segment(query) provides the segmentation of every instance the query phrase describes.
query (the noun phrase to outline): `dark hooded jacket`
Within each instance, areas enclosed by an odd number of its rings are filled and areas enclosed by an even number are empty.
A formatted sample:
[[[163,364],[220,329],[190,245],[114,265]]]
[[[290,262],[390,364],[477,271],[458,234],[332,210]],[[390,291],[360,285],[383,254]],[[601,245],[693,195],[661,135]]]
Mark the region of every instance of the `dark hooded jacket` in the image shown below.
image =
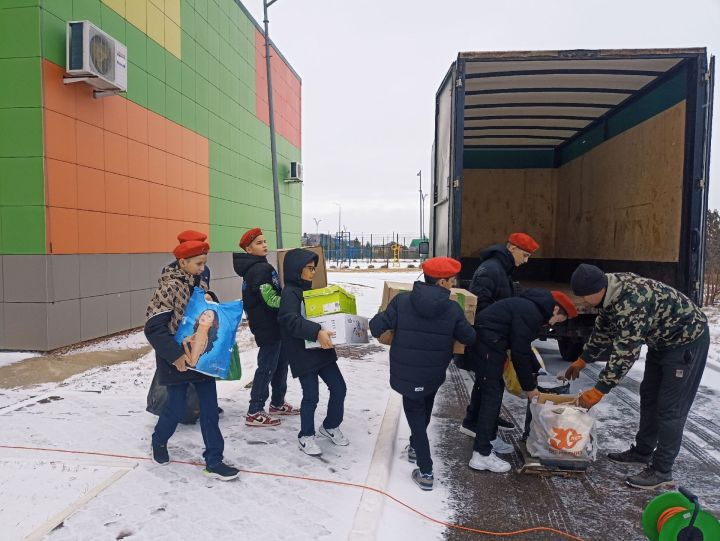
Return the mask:
[[[476,312],[482,311],[494,302],[514,296],[514,286],[512,275],[515,268],[515,263],[512,255],[504,244],[497,244],[486,249],[480,254],[481,263],[474,273],[469,290],[478,297]]]
[[[293,377],[300,377],[311,372],[315,372],[328,365],[337,362],[337,355],[335,349],[305,348],[305,341],[316,341],[321,328],[320,324],[305,318],[305,306],[303,296],[303,291],[310,290],[312,286],[311,282],[301,278],[302,271],[305,266],[313,262],[318,263],[318,256],[311,251],[300,249],[292,249],[285,255],[283,266],[285,282],[282,292],[278,318],[282,343],[282,355],[288,360]]]
[[[415,281],[412,292],[398,294],[389,304],[386,310],[377,314],[370,322],[370,331],[376,338],[388,330],[394,330],[394,336],[390,351],[390,386],[402,395],[414,398],[434,393],[444,382],[447,368],[452,357],[454,339],[470,347],[475,341],[475,332],[458,304],[449,298],[450,292],[442,287]]]
[[[552,317],[555,301],[550,292],[539,288],[530,288],[521,292],[518,296],[497,301],[476,315],[475,328],[478,337],[475,349],[476,362],[482,362],[483,356],[490,353],[504,362],[506,350],[511,350],[511,359],[523,391],[529,391],[535,388],[533,374],[539,370],[540,366],[532,350],[532,343],[538,336],[541,329]]]
[[[248,316],[249,326],[258,346],[262,347],[271,344],[280,340],[280,332],[277,320],[278,310],[267,305],[262,296],[260,288],[264,284],[270,284],[280,295],[281,289],[278,274],[272,265],[268,263],[266,256],[258,256],[245,253],[233,253],[233,264],[235,272],[243,278],[242,293],[244,308]]]

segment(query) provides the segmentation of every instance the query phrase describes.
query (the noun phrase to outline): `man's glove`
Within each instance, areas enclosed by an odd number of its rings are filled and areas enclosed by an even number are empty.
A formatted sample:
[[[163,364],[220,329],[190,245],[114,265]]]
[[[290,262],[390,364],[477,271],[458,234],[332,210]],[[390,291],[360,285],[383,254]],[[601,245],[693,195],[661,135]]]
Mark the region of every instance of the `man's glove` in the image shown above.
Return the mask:
[[[604,394],[596,388],[592,388],[592,389],[585,391],[578,396],[578,406],[588,409],[592,408],[595,405],[603,398]]]
[[[579,358],[571,364],[566,371],[564,376],[566,380],[574,380],[578,378],[581,371],[586,367],[586,362]]]

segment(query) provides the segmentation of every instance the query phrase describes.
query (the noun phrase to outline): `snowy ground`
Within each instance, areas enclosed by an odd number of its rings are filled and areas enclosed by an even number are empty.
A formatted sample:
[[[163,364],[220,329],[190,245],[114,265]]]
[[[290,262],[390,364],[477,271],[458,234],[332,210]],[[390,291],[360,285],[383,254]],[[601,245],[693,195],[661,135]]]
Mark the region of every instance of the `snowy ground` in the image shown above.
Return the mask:
[[[322,459],[309,458],[295,447],[299,419],[287,419],[277,429],[248,429],[243,422],[249,398],[247,382],[251,379],[257,353],[246,325],[238,335],[244,374],[240,382],[219,382],[220,405],[226,410],[220,424],[226,440],[226,460],[245,470],[237,482],[222,483],[205,478],[197,466],[177,463],[161,468],[148,461],[149,439],[156,418],[144,411],[146,393],[155,367],[152,353],[136,361],[86,371],[63,382],[4,392],[0,405],[0,539],[22,539],[36,531],[36,539],[64,540],[89,539],[348,539],[364,491],[357,488],[263,475],[259,472],[279,473],[362,484],[366,479],[389,395],[386,350],[373,341],[368,346],[340,349],[340,367],[349,386],[343,428],[352,443],[346,448],[333,447],[329,442],[321,442],[324,452]],[[489,526],[481,513],[465,517],[468,506],[453,471],[467,474],[465,451],[448,437],[456,433],[460,412],[448,413],[447,404],[467,400],[451,376],[436,407],[438,416],[429,427],[436,465],[436,489],[430,493],[421,492],[408,480],[413,467],[403,454],[409,431],[403,416],[398,424],[390,472],[384,490],[430,517],[477,527]],[[720,309],[708,310],[712,323],[712,347],[699,398],[694,406],[679,473],[693,482],[712,509],[718,509],[720,499],[700,476],[705,467],[717,477],[720,460],[720,424],[716,401],[720,387]],[[618,418],[617,409],[636,416],[637,386],[645,363],[641,358],[620,390],[596,407],[601,423],[602,450],[623,448],[636,423]],[[358,312],[369,317],[378,311],[384,280],[412,282],[421,271],[412,269],[404,272],[329,272],[329,282],[340,284],[357,296]],[[451,533],[390,500],[384,501],[377,539],[455,539]],[[198,426],[180,426],[169,447],[173,460],[201,462],[202,442]],[[567,491],[556,501],[591,514],[608,504],[598,492],[577,504],[578,493],[593,487],[593,479],[576,492],[569,481],[544,482]],[[146,344],[141,332],[115,338],[75,351],[96,351],[137,348]],[[524,482],[513,475],[502,491],[522,498]],[[522,420],[523,403],[508,397],[504,404],[515,418]],[[289,381],[288,402],[300,404],[300,389],[295,379]],[[100,453],[93,455],[6,448],[2,445]],[[575,387],[590,387],[599,367],[590,367]],[[495,501],[491,488],[470,477],[481,497]],[[321,422],[328,396],[322,391],[315,422]],[[528,525],[522,520],[506,516],[505,530]],[[549,357],[557,356],[554,342],[539,345]],[[63,524],[43,537],[43,524]],[[618,501],[631,510],[631,501],[622,493]],[[609,469],[606,460],[595,467],[602,473]],[[553,371],[566,365],[555,361]]]

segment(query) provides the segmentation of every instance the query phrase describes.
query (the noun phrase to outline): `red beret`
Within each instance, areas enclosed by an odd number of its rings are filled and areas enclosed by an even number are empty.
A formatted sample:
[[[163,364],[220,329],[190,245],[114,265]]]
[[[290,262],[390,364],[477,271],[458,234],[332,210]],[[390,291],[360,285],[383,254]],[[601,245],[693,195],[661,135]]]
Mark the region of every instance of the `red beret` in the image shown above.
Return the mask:
[[[240,240],[239,245],[242,249],[246,248],[259,236],[263,234],[262,230],[259,228],[254,228],[244,233]]]
[[[188,240],[180,243],[173,251],[173,253],[177,259],[186,259],[200,255],[208,254],[210,248],[209,244],[205,242],[197,240]]]
[[[539,245],[530,235],[523,233],[513,233],[508,237],[508,242],[527,252],[532,253],[536,251],[539,247]]]
[[[458,275],[461,269],[461,263],[453,258],[443,257],[436,257],[427,260],[421,265],[424,275],[437,279],[448,278]]]
[[[203,242],[207,240],[207,235],[203,233],[197,231],[191,230],[187,230],[178,234],[177,238],[179,243],[182,243],[188,241],[199,241]]]
[[[577,317],[578,313],[576,308],[574,304],[568,295],[560,291],[550,291],[557,304],[561,306],[565,311],[570,319]]]

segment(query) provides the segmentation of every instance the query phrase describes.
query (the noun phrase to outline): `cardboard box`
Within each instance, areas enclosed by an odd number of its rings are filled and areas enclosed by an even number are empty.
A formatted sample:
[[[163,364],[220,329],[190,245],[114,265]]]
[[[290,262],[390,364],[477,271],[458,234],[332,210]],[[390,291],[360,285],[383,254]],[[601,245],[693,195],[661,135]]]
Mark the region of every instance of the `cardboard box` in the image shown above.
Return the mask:
[[[323,330],[334,331],[335,335],[332,339],[334,345],[342,345],[365,344],[369,343],[368,330],[368,319],[361,316],[346,314],[333,314],[308,319],[320,324]],[[315,348],[320,348],[319,342],[310,342],[306,341],[305,345],[306,349]]]
[[[357,314],[356,301],[355,296],[345,290],[341,287],[336,285],[332,285],[325,288],[309,290],[303,293],[306,313],[306,317],[310,318],[339,313],[349,314],[353,315]]]
[[[327,287],[327,272],[326,263],[322,247],[318,246],[309,246],[303,248],[312,251],[319,256],[317,268],[312,284],[312,289],[319,289]],[[283,266],[285,254],[291,249],[281,249],[276,252],[277,261],[276,268],[278,271],[279,278],[282,286],[284,286],[284,271]]]
[[[454,287],[451,291],[450,298],[459,304],[463,310],[468,321],[473,325],[477,306],[477,297],[469,291]],[[380,311],[385,310],[392,299],[397,295],[404,292],[408,292],[412,290],[413,284],[409,283],[386,281],[384,284],[382,302]],[[384,333],[378,340],[385,345],[389,345],[392,343],[393,333]],[[465,350],[465,346],[459,342],[455,342],[453,350],[453,354],[463,354]]]

